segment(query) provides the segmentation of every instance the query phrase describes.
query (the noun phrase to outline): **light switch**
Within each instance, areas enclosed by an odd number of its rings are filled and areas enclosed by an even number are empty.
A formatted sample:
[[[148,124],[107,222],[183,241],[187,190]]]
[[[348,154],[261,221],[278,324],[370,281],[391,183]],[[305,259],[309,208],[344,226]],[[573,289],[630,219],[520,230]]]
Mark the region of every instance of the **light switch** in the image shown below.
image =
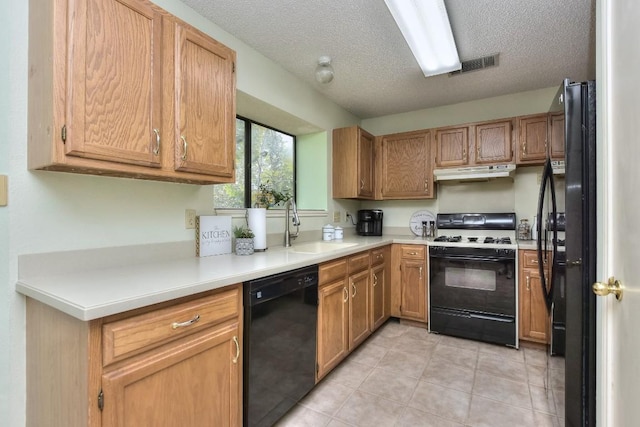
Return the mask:
[[[5,175],[0,175],[0,206],[7,206],[8,200],[8,177]]]

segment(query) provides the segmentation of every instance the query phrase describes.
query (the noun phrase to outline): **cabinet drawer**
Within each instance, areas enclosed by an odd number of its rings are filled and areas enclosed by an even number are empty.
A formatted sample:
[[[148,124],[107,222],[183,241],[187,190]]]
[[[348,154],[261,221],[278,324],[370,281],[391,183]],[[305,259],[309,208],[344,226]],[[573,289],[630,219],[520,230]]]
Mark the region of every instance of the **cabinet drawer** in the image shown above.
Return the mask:
[[[426,251],[425,246],[419,245],[413,245],[409,246],[401,246],[401,258],[412,259],[425,259],[425,255]]]
[[[153,348],[232,318],[239,317],[240,297],[240,286],[233,289],[177,305],[135,316],[103,325],[103,362],[104,366],[130,356]]]
[[[538,264],[538,259],[537,252],[528,250],[522,252],[521,255],[523,258],[523,267],[527,268],[529,267],[533,267],[537,268],[539,263]],[[547,264],[546,259],[543,263]]]
[[[382,249],[375,249],[371,251],[370,256],[370,263],[372,267],[383,263],[385,262],[385,249],[381,248]]]
[[[344,279],[347,273],[347,260],[343,258],[339,260],[326,263],[320,265],[319,270],[319,281],[320,285],[328,284],[337,280]]]
[[[368,251],[363,252],[349,257],[349,275],[369,268],[370,255]]]

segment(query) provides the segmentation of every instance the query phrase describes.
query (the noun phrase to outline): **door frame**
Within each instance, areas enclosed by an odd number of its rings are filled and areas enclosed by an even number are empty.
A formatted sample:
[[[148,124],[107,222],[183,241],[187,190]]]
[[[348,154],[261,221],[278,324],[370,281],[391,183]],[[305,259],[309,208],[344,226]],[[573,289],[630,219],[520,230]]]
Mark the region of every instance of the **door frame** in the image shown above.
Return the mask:
[[[596,108],[596,122],[597,141],[596,148],[597,190],[596,214],[598,219],[597,224],[597,233],[600,237],[597,242],[597,264],[596,269],[598,278],[602,280],[611,274],[611,249],[608,244],[611,234],[611,224],[609,220],[609,209],[611,197],[611,187],[612,183],[610,178],[611,162],[610,144],[612,140],[609,119],[611,101],[610,97],[611,77],[610,73],[611,61],[611,4],[612,0],[596,0],[596,74],[598,85],[598,89]],[[596,425],[606,427],[613,426],[611,410],[611,374],[609,360],[611,360],[612,344],[610,331],[611,325],[608,320],[614,298],[598,298],[596,304]]]

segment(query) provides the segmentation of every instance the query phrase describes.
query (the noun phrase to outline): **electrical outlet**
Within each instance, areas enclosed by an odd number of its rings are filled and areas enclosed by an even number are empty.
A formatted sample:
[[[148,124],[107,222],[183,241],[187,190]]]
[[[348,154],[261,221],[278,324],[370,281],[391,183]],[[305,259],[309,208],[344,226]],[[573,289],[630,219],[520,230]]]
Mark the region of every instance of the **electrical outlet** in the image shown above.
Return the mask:
[[[341,220],[341,212],[339,211],[334,211],[333,214],[333,222],[339,223]]]
[[[196,220],[196,210],[192,209],[186,209],[185,212],[185,228],[188,229],[193,229],[195,228]]]

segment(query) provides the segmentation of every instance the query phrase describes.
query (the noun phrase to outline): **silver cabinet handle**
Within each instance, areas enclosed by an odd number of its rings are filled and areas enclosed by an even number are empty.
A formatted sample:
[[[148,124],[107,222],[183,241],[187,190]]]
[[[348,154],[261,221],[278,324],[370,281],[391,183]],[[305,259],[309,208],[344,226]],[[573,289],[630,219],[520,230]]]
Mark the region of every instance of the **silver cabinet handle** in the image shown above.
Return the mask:
[[[421,265],[419,268],[419,278],[422,279],[422,272],[423,268]]]
[[[237,364],[239,357],[240,353],[240,349],[239,342],[237,336],[233,336],[232,340],[236,346],[236,352],[235,356],[232,360],[233,364]]]
[[[418,255],[418,252],[412,251],[414,252],[409,252],[408,255],[414,256]]]
[[[196,314],[193,318],[187,321],[183,322],[173,322],[171,325],[172,329],[175,329],[189,326],[194,324],[200,320],[200,315]]]
[[[361,181],[361,184],[360,189],[363,190],[365,186],[365,182],[364,179],[359,180]]]
[[[343,300],[343,301],[345,304],[348,300],[349,296],[348,289],[345,287],[343,287],[343,291],[345,296]]]
[[[353,298],[355,298],[357,292],[357,288],[356,287],[353,283],[352,281],[351,286],[353,290],[352,297]]]
[[[526,279],[526,290],[529,291],[530,291],[530,276],[527,276]]]
[[[183,142],[183,153],[181,157],[182,160],[186,160],[187,158],[187,153],[188,145],[186,140],[184,136],[181,136],[181,138]]]
[[[378,279],[376,274],[373,274],[374,281],[373,282],[373,287],[376,287],[378,282]]]
[[[160,151],[160,142],[161,144],[160,138],[160,134],[158,129],[154,127],[153,131],[155,135],[156,143],[156,144],[153,150],[153,154],[156,156],[158,156]]]

